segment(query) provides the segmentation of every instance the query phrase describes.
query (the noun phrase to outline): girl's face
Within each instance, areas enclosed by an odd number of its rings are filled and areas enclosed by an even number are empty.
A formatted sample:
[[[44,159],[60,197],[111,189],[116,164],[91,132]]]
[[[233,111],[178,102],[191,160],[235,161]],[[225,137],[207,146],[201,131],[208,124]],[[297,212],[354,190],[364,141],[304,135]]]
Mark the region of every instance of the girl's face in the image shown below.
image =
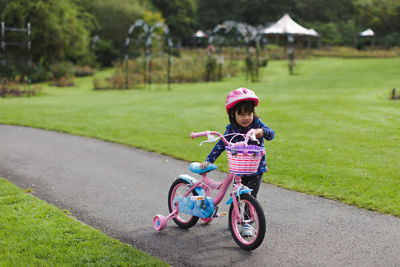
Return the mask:
[[[239,111],[235,111],[235,117],[236,121],[241,127],[245,128],[247,127],[253,122],[254,114],[253,112]]]

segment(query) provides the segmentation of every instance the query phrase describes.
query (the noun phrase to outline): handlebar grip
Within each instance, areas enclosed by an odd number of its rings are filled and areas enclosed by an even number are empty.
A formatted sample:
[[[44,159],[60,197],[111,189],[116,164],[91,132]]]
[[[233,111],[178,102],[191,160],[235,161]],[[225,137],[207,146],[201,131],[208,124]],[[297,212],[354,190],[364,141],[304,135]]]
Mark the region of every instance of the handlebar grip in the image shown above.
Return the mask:
[[[203,131],[205,132],[200,132],[196,133],[192,132],[190,136],[191,136],[192,139],[200,137],[207,136],[207,131]]]

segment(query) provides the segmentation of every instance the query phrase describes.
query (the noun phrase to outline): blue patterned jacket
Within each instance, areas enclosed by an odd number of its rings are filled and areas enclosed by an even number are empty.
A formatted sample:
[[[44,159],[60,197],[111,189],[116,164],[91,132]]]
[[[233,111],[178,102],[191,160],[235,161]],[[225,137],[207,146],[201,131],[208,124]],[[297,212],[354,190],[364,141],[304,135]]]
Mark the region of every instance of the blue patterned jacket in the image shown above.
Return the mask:
[[[253,122],[249,126],[245,128],[239,127],[240,128],[235,128],[230,124],[226,126],[226,130],[224,135],[235,133],[239,133],[246,134],[250,129],[254,129],[261,128],[264,130],[264,137],[257,140],[261,143],[258,144],[254,141],[247,142],[251,145],[256,145],[264,147],[264,138],[269,141],[273,139],[275,135],[274,131],[263,123],[260,118],[258,118],[253,120]],[[207,162],[214,163],[215,161],[225,149],[225,146],[222,140],[219,140],[208,156],[206,160]],[[258,171],[252,175],[262,174],[268,170],[265,155],[261,159]],[[234,134],[229,136],[225,137],[229,142],[235,143],[244,140],[241,136],[234,137]]]

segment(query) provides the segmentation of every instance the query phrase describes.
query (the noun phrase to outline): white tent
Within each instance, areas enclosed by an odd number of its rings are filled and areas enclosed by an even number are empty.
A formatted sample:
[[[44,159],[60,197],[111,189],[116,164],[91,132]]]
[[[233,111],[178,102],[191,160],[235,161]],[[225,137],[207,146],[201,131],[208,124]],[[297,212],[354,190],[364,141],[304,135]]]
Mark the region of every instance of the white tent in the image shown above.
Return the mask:
[[[207,33],[206,35],[203,31],[199,30],[197,31],[193,34],[193,37],[202,38],[203,38],[207,37]]]
[[[370,36],[374,36],[374,31],[369,28],[368,29],[364,31],[359,33],[359,36],[364,37]]]
[[[319,37],[321,35],[318,33],[313,29],[309,29],[308,32],[310,33],[308,35],[316,37]]]
[[[275,23],[269,27],[263,30],[262,33],[268,35],[279,35],[283,34],[294,35],[319,36],[319,35],[314,29],[308,29],[302,26],[297,23],[287,14],[285,14],[282,18]]]
[[[358,33],[359,34],[355,36],[355,47],[358,47],[359,45],[359,39],[364,39],[371,40],[371,45],[374,46],[375,42],[375,35],[374,31],[369,28],[368,29],[362,32]]]

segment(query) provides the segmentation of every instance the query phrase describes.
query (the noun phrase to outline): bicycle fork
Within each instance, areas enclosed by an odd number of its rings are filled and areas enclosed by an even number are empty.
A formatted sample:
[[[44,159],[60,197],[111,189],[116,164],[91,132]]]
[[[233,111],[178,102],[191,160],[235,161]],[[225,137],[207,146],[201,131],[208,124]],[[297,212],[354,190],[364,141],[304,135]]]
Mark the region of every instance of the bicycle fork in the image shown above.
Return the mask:
[[[240,224],[247,223],[253,219],[242,221],[240,218],[240,209],[239,205],[240,197],[241,194],[250,194],[251,190],[247,187],[241,184],[241,177],[236,175],[234,177],[234,188],[233,188],[231,197],[232,201],[235,220],[240,222]],[[253,214],[250,214],[249,218],[253,218]],[[251,210],[250,213],[252,213]]]

